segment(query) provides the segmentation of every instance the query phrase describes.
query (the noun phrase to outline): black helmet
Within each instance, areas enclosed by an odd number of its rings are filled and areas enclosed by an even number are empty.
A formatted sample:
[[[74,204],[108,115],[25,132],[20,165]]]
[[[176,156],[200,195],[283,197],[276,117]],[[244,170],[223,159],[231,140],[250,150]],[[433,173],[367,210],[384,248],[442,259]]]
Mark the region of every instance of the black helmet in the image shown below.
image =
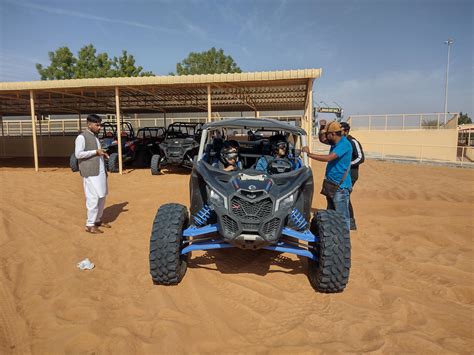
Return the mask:
[[[228,164],[228,161],[231,159],[235,159],[237,162],[239,156],[238,149],[229,145],[224,144],[224,149],[223,147],[220,153],[221,160],[224,164]]]
[[[273,143],[273,149],[276,153],[280,148],[285,149],[286,152],[288,152],[288,143],[286,141],[280,140]]]

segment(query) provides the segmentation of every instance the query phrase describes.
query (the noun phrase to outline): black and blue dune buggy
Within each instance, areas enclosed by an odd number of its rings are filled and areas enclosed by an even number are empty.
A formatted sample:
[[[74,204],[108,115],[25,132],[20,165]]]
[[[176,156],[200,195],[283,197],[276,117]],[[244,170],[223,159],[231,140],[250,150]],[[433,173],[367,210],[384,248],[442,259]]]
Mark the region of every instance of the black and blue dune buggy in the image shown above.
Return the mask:
[[[298,159],[301,147],[307,144],[305,130],[277,120],[237,118],[210,123],[203,126],[198,155],[194,164],[190,181],[191,219],[186,207],[179,204],[165,204],[159,208],[153,223],[150,244],[150,272],[155,285],[171,285],[179,283],[185,274],[188,260],[192,251],[239,247],[243,249],[264,249],[295,254],[308,259],[308,275],[310,283],[317,291],[330,293],[342,291],[348,283],[351,260],[351,248],[349,231],[341,215],[331,210],[319,210],[311,217],[311,209],[313,194],[313,176],[305,153],[302,158],[303,162],[301,169],[293,170],[291,159]],[[244,170],[227,172],[214,167],[209,164],[219,156],[223,138],[239,140],[241,160],[244,164]],[[266,172],[255,170],[255,163],[258,158],[271,150],[268,146],[274,133],[286,138],[290,152],[288,159],[271,159]],[[265,132],[260,140],[251,140],[247,134],[249,130]]]

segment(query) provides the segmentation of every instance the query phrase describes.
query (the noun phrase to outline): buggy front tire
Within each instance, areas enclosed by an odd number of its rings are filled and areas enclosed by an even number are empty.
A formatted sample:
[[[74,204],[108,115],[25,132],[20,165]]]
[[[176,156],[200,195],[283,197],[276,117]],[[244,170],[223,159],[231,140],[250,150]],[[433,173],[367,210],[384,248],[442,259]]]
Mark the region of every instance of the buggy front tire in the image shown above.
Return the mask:
[[[318,260],[308,260],[308,277],[311,284],[315,290],[325,293],[333,293],[342,292],[348,283],[351,264],[351,252],[350,233],[342,215],[333,210],[319,210],[315,215],[311,223],[311,232],[319,238],[319,242],[311,243],[314,249],[313,252]]]
[[[108,171],[112,173],[116,173],[119,172],[119,164],[118,153],[111,153],[108,160]]]
[[[187,228],[189,219],[188,212],[185,206],[178,204],[165,204],[159,208],[156,215],[153,223],[150,241],[150,251],[149,255],[150,267],[150,273],[154,283],[158,285],[174,285],[179,283],[184,276],[186,272],[189,255],[181,255],[182,241],[182,234],[184,229]]]
[[[153,175],[159,175],[161,170],[160,164],[161,158],[161,156],[157,154],[156,154],[152,156],[150,167],[152,176]]]
[[[73,173],[79,171],[78,161],[74,153],[70,155],[70,167]]]

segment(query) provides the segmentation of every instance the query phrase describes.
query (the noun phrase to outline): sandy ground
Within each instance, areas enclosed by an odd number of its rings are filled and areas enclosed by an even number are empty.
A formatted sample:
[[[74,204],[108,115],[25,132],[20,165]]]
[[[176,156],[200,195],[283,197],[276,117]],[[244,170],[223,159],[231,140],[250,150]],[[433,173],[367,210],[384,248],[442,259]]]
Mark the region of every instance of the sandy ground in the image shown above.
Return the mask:
[[[306,277],[306,264],[296,257],[264,251],[225,250],[195,253],[182,284],[172,287],[153,286],[148,271],[148,248],[151,225],[158,206],[168,202],[188,203],[188,175],[182,172],[152,177],[147,170],[127,171],[124,176],[112,175],[109,180],[110,192],[105,217],[114,227],[98,237],[84,233],[85,209],[80,177],[67,169],[50,167],[36,173],[30,168],[0,167],[0,353],[188,353],[221,352],[302,353],[367,352],[468,353],[474,350],[473,321],[473,232],[474,170],[399,164],[369,161],[361,167],[361,176],[353,196],[360,230],[352,234],[353,257],[350,283],[344,293],[331,295],[319,294],[313,291]],[[93,271],[78,271],[76,263],[87,256],[97,265]],[[320,186],[323,165],[314,162],[316,186]],[[323,198],[316,192],[313,207],[324,207]]]

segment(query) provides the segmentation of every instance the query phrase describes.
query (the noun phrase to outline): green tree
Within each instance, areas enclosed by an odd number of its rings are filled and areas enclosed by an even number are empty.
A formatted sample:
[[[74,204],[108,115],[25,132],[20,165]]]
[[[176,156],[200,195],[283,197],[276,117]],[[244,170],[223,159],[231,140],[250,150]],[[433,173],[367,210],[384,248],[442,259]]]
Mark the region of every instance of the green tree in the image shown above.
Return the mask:
[[[216,50],[213,46],[210,50],[198,53],[192,52],[183,60],[176,65],[176,73],[180,75],[207,74],[232,73],[240,73],[241,70],[230,55],[225,55],[223,49]]]
[[[123,77],[150,76],[155,75],[151,71],[143,72],[143,68],[141,66],[135,67],[135,60],[133,55],[129,55],[125,49],[120,57],[114,57],[112,66],[114,75],[112,76]]]
[[[459,116],[458,123],[459,124],[468,124],[472,123],[472,121],[470,117],[466,114],[463,114],[461,111]]]
[[[43,67],[40,63],[36,64],[36,68],[40,75],[42,80],[65,79],[70,79],[75,78],[76,59],[73,54],[68,47],[60,47],[54,52],[48,52],[50,63],[49,67]]]
[[[124,50],[119,58],[115,57],[113,59],[109,57],[107,53],[98,53],[93,45],[89,44],[81,48],[78,52],[77,59],[73,54],[68,47],[60,47],[54,52],[49,52],[50,66],[44,67],[40,64],[35,64],[42,80],[54,80],[84,78],[117,77],[146,76],[150,76],[155,75],[151,72],[144,72],[142,66],[136,66],[134,57]]]

